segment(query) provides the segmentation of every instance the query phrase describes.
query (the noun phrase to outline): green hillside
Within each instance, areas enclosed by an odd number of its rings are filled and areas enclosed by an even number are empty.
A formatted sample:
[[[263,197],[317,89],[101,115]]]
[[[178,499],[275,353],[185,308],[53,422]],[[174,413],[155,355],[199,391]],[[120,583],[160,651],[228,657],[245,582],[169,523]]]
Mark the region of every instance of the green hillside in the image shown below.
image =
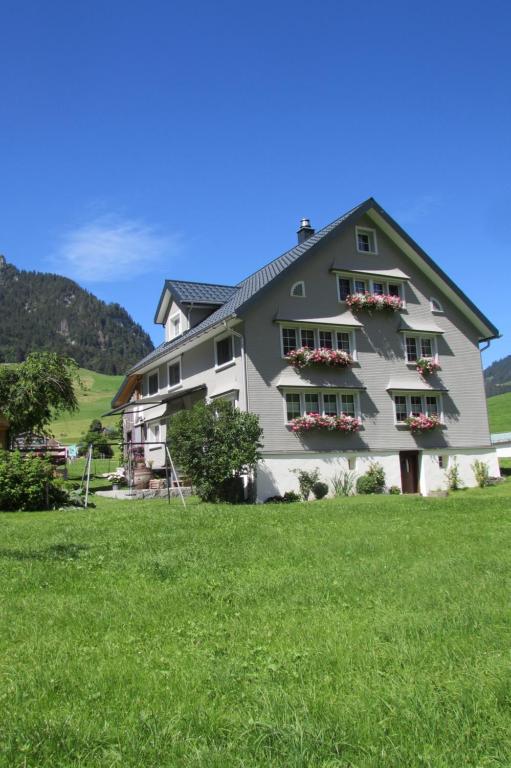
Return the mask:
[[[490,427],[491,432],[511,432],[511,391],[507,393],[491,397],[487,399]]]
[[[115,426],[118,422],[119,416],[102,419],[101,415],[110,409],[111,400],[121,384],[123,376],[101,374],[85,369],[80,369],[80,377],[85,386],[85,391],[77,393],[80,404],[80,410],[73,414],[64,414],[52,423],[51,428],[55,437],[64,444],[71,444],[77,442],[80,437],[87,429],[91,421],[96,418],[101,418],[102,423],[106,426]]]

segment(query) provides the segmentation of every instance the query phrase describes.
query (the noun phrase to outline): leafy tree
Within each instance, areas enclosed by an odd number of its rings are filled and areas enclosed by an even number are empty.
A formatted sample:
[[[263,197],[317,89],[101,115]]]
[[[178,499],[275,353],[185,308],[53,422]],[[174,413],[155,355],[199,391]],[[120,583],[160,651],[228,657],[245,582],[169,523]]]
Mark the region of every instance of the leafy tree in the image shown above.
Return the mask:
[[[10,433],[12,437],[25,432],[34,432],[47,435],[49,424],[56,414],[65,411],[74,411],[79,408],[74,387],[79,381],[77,365],[73,359],[53,353],[41,352],[28,355],[26,361],[18,364],[0,366],[0,410],[10,423]]]
[[[101,421],[95,418],[89,426],[87,433],[81,439],[79,445],[79,455],[86,455],[88,448],[92,443],[93,449],[93,458],[102,458],[100,457],[111,458],[113,454],[112,446],[108,443],[109,438],[105,434]]]
[[[220,400],[210,404],[203,402],[197,403],[192,409],[179,411],[169,421],[168,436],[173,456],[179,465],[190,477],[201,499],[205,501],[242,501],[240,489],[242,474],[254,471],[260,458],[262,430],[256,415],[233,409],[228,402]]]
[[[37,510],[50,508],[58,504],[66,503],[67,495],[59,483],[54,477],[53,468],[50,462],[38,456],[24,456],[18,452],[0,451],[0,511],[23,510]]]

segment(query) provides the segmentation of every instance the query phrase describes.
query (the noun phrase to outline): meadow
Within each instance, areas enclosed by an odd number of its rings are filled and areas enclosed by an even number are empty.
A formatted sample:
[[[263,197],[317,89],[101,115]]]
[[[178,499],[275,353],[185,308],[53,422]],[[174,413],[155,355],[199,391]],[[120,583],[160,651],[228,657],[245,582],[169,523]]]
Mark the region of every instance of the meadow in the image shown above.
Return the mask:
[[[500,394],[487,399],[489,420],[491,432],[511,432],[511,392]]]
[[[498,486],[455,493],[444,499],[378,496],[285,505],[212,506],[191,499],[186,510],[164,501],[122,502],[97,498],[95,509],[1,514],[0,593],[2,620],[0,627],[0,766],[12,768],[180,767],[193,768],[294,768],[499,767],[511,765],[511,623],[509,610],[511,480]]]

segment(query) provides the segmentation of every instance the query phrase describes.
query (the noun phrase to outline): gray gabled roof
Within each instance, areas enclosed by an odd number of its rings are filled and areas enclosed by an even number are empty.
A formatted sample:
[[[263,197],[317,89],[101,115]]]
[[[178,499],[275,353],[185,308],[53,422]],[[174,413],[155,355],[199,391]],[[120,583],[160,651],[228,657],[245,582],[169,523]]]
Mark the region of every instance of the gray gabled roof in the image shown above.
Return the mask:
[[[177,302],[186,303],[214,305],[223,305],[232,295],[238,289],[234,286],[230,286],[177,280],[167,280],[166,285]]]
[[[386,219],[424,260],[461,298],[492,332],[492,338],[497,337],[499,332],[470,300],[436,264],[381,207],[372,197],[352,209],[317,232],[302,243],[297,245],[243,280],[236,287],[224,286],[216,286],[232,292],[223,304],[203,321],[171,341],[165,342],[131,368],[127,373],[132,373],[142,368],[150,362],[180,347],[230,318],[238,316],[260,292],[285,273],[287,269],[298,261],[318,244],[371,209],[375,210]],[[196,286],[209,284],[187,283],[183,281],[166,281],[176,286],[192,285]]]

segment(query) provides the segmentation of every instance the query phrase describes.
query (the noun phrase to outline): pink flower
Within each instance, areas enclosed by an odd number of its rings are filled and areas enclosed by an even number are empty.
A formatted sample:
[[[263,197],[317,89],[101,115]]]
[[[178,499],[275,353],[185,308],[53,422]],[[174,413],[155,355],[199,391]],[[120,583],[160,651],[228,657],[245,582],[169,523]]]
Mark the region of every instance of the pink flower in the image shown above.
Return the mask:
[[[356,432],[360,429],[361,425],[360,419],[344,414],[337,416],[322,415],[318,413],[309,413],[307,415],[293,419],[291,423],[291,428],[293,432],[306,432],[315,429],[344,432]]]

